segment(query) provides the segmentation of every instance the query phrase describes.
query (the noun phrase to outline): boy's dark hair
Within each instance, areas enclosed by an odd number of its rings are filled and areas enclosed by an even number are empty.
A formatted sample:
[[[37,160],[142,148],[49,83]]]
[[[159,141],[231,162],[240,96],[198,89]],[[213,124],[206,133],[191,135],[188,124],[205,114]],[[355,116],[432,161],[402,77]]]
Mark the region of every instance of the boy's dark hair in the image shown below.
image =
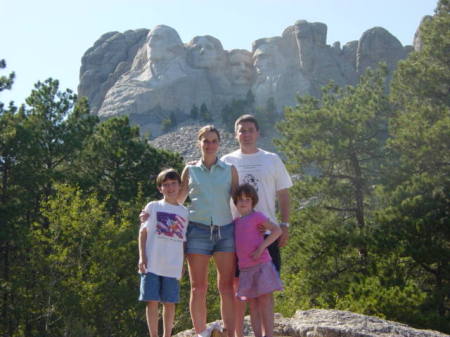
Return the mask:
[[[255,116],[250,114],[245,114],[238,117],[238,118],[235,122],[235,131],[237,131],[238,125],[245,122],[250,122],[254,123],[256,130],[259,131],[259,125],[257,120]]]
[[[245,184],[239,185],[234,192],[232,196],[233,202],[236,206],[238,199],[244,195],[251,198],[252,200],[252,207],[255,207],[259,200],[256,189],[251,185],[247,183]]]
[[[181,178],[177,171],[176,170],[172,168],[167,168],[169,169],[165,169],[159,173],[156,179],[156,184],[158,188],[167,180],[177,180],[180,185],[181,183]]]

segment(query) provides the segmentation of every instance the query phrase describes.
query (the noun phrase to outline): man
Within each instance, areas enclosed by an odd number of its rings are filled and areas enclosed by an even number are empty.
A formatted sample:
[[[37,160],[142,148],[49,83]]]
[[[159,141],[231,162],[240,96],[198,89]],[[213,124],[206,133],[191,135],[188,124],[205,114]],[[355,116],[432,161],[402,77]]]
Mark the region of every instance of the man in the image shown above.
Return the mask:
[[[276,268],[279,273],[281,264],[279,247],[285,246],[288,240],[288,234],[289,208],[290,202],[288,190],[292,185],[291,179],[283,163],[277,154],[265,151],[257,147],[257,141],[259,137],[259,126],[256,118],[252,115],[247,114],[238,118],[235,123],[235,135],[240,145],[239,149],[222,157],[222,160],[235,166],[238,172],[240,184],[245,183],[249,183],[255,188],[258,193],[259,201],[255,209],[262,212],[274,223],[279,223],[282,230],[282,236],[268,248]],[[243,337],[243,319],[245,312],[245,302],[237,301],[236,306],[236,337]],[[278,222],[276,216],[276,201],[278,201],[281,222]]]

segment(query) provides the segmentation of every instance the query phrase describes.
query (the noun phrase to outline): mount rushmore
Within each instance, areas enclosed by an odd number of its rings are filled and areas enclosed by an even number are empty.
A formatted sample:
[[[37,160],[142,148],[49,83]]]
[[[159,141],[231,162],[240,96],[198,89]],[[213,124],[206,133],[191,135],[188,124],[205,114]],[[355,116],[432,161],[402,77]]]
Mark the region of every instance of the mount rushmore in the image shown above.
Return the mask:
[[[322,86],[332,80],[339,85],[354,84],[367,67],[374,66],[383,60],[392,71],[398,61],[406,57],[413,47],[403,45],[384,28],[376,27],[365,31],[359,40],[349,42],[342,46],[337,41],[331,46],[327,44],[327,26],[323,23],[313,23],[302,20],[286,28],[280,36],[259,39],[253,42],[251,51],[240,49],[224,50],[220,41],[209,35],[194,37],[189,43],[183,43],[175,29],[161,24],[151,29],[130,30],[123,33],[111,32],[104,34],[83,54],[78,94],[89,99],[92,112],[103,118],[127,114],[131,121],[155,135],[161,134],[161,121],[174,112],[179,120],[187,119],[191,109],[204,103],[214,115],[218,115],[222,108],[234,99],[244,99],[250,89],[255,97],[255,106],[264,106],[270,97],[280,113],[285,105],[296,105],[296,95],[318,95]]]

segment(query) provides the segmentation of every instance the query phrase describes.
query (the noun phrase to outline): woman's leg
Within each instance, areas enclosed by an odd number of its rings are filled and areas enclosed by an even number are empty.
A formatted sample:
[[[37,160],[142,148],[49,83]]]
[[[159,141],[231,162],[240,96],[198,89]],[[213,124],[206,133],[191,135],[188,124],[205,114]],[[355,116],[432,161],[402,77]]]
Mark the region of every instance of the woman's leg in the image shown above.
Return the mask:
[[[174,322],[175,312],[175,303],[165,302],[163,304],[163,329],[164,329],[163,333],[163,337],[171,337]]]
[[[235,296],[234,298],[235,300],[234,306],[235,310],[235,337],[243,337],[243,333],[244,319],[247,302],[241,300]],[[239,278],[235,277],[234,280],[234,294],[236,294],[238,289],[239,282]]]
[[[193,325],[196,333],[202,333],[206,328],[206,299],[208,284],[208,264],[210,257],[209,255],[197,254],[187,254],[188,263],[191,288],[190,295],[190,312]]]
[[[213,254],[217,269],[217,286],[220,294],[221,302],[221,313],[225,328],[229,337],[234,337],[235,325],[234,314],[234,289],[233,284],[235,272],[235,252],[217,252]]]
[[[147,323],[150,336],[153,337],[158,337],[158,320],[159,316],[158,307],[158,301],[149,301],[147,302],[146,313]]]

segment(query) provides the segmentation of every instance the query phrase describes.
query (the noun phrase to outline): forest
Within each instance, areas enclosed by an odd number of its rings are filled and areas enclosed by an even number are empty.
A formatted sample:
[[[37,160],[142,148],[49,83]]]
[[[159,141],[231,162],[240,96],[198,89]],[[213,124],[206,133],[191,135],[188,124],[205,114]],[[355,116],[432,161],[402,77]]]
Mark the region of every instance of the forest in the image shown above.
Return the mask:
[[[450,332],[450,0],[439,0],[433,17],[421,25],[422,48],[400,62],[393,74],[388,74],[385,66],[368,70],[355,86],[339,87],[332,83],[325,87],[320,98],[300,96],[296,106],[286,108],[277,128],[280,135],[274,142],[295,182],[290,191],[292,203],[289,245],[282,249],[284,291],[275,295],[276,311],[290,317],[295,311],[315,308],[347,310],[400,322],[416,327]],[[159,198],[154,180],[160,170],[167,167],[182,168],[184,160],[180,155],[151,147],[125,116],[101,121],[89,112],[89,102],[68,89],[60,89],[58,80],[52,78],[37,83],[23,104],[0,102],[0,335],[5,337],[40,336],[141,336],[146,334],[144,305],[138,302],[137,245],[138,213],[146,202]],[[177,307],[175,332],[192,328],[188,311],[189,279],[184,274],[181,287],[182,300]],[[219,319],[219,306],[214,286],[208,296],[208,321]],[[0,76],[0,91],[14,90],[14,75],[12,71]],[[7,67],[5,59],[0,61],[0,70],[4,74]]]

